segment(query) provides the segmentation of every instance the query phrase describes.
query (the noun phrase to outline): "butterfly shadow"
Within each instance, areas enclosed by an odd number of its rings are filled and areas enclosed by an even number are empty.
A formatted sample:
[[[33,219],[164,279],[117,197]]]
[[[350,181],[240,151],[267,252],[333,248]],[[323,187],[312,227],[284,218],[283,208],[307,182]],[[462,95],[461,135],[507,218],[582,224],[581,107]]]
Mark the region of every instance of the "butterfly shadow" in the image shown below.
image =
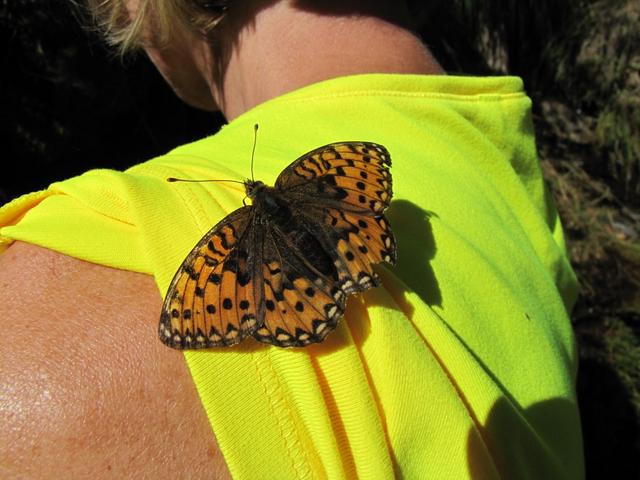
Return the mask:
[[[397,243],[397,263],[395,267],[389,267],[383,264],[377,267],[385,285],[387,281],[393,283],[392,296],[406,315],[411,316],[414,310],[407,297],[408,293],[416,294],[429,306],[441,306],[442,300],[440,288],[430,262],[434,257],[437,250],[430,219],[437,216],[436,212],[426,210],[407,200],[393,200],[386,213],[395,234]],[[375,298],[371,298],[371,304],[377,305]]]
[[[425,210],[410,201],[404,200],[396,200],[391,202],[387,213],[396,234],[398,245],[398,262],[394,272],[414,293],[418,294],[423,301],[430,306],[441,306],[442,298],[438,283],[430,262],[434,257],[437,250],[431,224],[431,217],[438,217],[437,213]]]

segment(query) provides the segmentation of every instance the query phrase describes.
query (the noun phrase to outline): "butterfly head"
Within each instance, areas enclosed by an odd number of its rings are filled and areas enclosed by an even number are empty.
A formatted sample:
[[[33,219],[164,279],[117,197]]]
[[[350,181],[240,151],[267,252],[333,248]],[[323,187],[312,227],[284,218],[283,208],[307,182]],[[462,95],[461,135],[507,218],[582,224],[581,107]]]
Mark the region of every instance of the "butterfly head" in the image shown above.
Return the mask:
[[[259,191],[265,188],[265,184],[261,181],[250,180],[248,178],[244,183],[246,195],[253,200]]]

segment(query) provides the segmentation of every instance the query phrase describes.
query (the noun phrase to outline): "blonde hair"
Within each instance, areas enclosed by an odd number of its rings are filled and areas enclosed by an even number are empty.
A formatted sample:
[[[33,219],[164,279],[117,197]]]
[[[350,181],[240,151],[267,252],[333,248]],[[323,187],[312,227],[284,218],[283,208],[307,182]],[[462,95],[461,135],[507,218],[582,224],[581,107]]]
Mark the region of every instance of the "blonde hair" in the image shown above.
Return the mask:
[[[126,0],[85,0],[87,8],[95,23],[110,45],[114,46],[121,55],[131,51],[137,50],[144,45],[143,28],[147,22],[152,22],[154,34],[154,44],[161,46],[168,44],[176,33],[180,31],[189,30],[208,34],[223,17],[229,0],[208,1],[204,0],[139,0],[138,7],[135,12],[130,13],[126,7]]]

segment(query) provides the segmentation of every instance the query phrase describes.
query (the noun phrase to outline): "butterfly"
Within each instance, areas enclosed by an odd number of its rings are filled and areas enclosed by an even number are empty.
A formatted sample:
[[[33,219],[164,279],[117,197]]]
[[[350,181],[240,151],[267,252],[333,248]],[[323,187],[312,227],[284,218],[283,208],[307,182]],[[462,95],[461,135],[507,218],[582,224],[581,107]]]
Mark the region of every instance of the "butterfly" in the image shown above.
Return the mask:
[[[336,326],[344,312],[348,296],[379,285],[379,280],[372,266],[383,261],[395,265],[397,256],[395,239],[384,213],[392,198],[391,158],[386,148],[379,144],[366,142],[340,142],[323,146],[303,155],[282,171],[273,188],[255,180],[244,180],[245,193],[253,202],[232,212],[205,234],[184,260],[171,282],[163,304],[159,326],[159,336],[163,343],[177,349],[195,349],[235,345],[250,335],[261,342],[281,347],[300,347],[323,341]]]

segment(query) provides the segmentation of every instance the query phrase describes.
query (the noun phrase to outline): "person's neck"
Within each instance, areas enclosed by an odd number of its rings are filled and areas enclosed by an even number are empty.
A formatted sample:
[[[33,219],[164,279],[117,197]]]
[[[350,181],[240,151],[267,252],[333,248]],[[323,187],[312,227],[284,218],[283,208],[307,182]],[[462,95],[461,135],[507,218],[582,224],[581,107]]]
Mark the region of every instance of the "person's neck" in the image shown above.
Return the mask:
[[[223,64],[218,70],[221,75],[217,78],[211,78],[212,94],[228,120],[267,100],[310,84],[336,77],[364,73],[444,74],[443,70],[422,43],[406,29],[378,18],[365,16],[329,16],[293,8],[286,2],[277,2],[257,13],[250,23],[241,28]]]

